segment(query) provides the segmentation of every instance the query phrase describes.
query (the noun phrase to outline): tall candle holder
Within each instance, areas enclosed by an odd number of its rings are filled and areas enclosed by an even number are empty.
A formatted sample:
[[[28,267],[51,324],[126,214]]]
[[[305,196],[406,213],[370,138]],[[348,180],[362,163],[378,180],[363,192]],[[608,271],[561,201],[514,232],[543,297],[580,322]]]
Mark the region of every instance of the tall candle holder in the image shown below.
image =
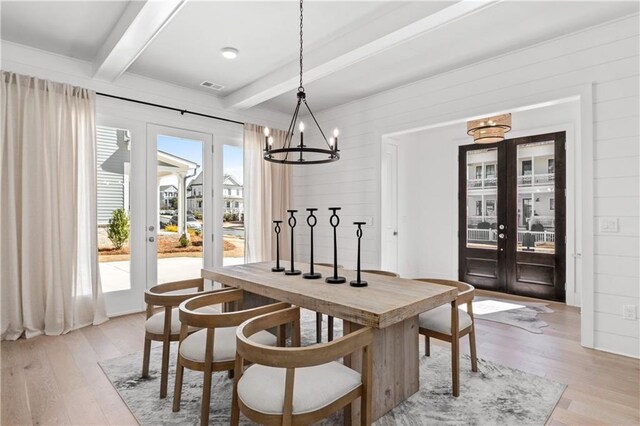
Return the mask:
[[[309,216],[307,218],[307,223],[310,228],[310,271],[303,274],[303,278],[308,279],[318,279],[322,277],[321,274],[314,271],[314,238],[313,240],[314,232],[314,228],[317,223],[317,218],[313,213],[319,209],[315,208],[308,208],[306,209],[309,213]]]
[[[356,235],[358,239],[357,260],[357,273],[356,280],[350,282],[350,285],[356,287],[363,287],[369,284],[365,281],[361,280],[361,238],[363,234],[362,229],[362,225],[366,224],[366,222],[354,222],[354,225],[357,225],[358,228],[356,232]]]
[[[288,218],[288,223],[291,229],[291,233],[290,264],[290,269],[285,271],[285,275],[300,275],[302,271],[294,269],[294,229],[297,222],[293,214],[299,210],[286,210],[290,215],[289,220]]]
[[[272,268],[273,273],[274,272],[282,272],[286,269],[284,267],[280,266],[280,234],[281,230],[280,225],[283,222],[280,220],[274,220],[273,222],[275,225],[274,231],[276,235],[276,266]]]
[[[329,210],[333,212],[330,218],[330,224],[333,228],[334,246],[334,251],[333,276],[325,279],[326,282],[332,284],[340,284],[346,282],[346,277],[338,276],[337,243],[337,228],[340,221],[338,216],[336,212],[342,208],[339,207],[330,207]]]

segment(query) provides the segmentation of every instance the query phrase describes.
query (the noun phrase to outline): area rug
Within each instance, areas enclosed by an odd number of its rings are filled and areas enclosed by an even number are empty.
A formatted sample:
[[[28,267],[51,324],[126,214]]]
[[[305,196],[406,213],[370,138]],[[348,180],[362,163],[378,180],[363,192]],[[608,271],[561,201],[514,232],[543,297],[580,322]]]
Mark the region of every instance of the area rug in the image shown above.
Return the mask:
[[[542,328],[547,327],[549,324],[537,317],[540,314],[553,313],[554,311],[548,307],[548,304],[544,303],[527,302],[506,300],[492,298],[476,297],[473,302],[474,306],[474,316],[476,320],[481,320],[497,322],[520,328],[532,333],[539,334],[543,333]],[[479,308],[477,313],[475,307]],[[467,305],[464,305],[465,310]]]
[[[468,355],[461,355],[460,398],[451,397],[450,350],[432,344],[431,357],[425,357],[421,348],[420,369],[420,390],[375,423],[377,425],[412,425],[447,424],[496,425],[500,424],[543,425],[553,410],[566,386],[560,383],[481,359],[477,360],[479,372],[472,374]],[[141,378],[142,352],[127,355],[100,363],[102,369],[140,424],[149,425],[198,424],[202,385],[202,373],[185,370],[181,409],[177,414],[172,412],[172,394],[175,370],[176,342],[172,346],[168,397],[163,400],[158,399],[161,352],[161,347],[155,346],[151,351],[150,376],[146,379]],[[210,425],[229,425],[232,384],[226,373],[215,373],[213,378]],[[303,345],[313,344],[315,340],[315,313],[304,312],[302,324]],[[341,412],[320,423],[325,425],[342,424]],[[336,334],[341,335],[341,322],[336,320]],[[240,424],[247,425],[253,424],[243,417]]]

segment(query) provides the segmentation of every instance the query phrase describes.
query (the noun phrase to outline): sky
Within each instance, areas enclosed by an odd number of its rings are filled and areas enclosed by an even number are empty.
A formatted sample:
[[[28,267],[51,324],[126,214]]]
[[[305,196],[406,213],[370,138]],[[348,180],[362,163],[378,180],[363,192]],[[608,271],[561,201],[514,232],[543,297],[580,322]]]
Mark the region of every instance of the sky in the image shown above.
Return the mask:
[[[203,162],[202,159],[202,143],[199,141],[178,138],[169,136],[159,135],[157,142],[157,149],[193,162],[199,165],[198,174],[202,169]],[[243,148],[224,144],[223,149],[223,162],[224,174],[231,174],[237,182],[242,183],[243,179]],[[168,185],[170,184],[177,185],[177,180],[173,177],[169,178],[165,178],[161,181],[160,185]]]

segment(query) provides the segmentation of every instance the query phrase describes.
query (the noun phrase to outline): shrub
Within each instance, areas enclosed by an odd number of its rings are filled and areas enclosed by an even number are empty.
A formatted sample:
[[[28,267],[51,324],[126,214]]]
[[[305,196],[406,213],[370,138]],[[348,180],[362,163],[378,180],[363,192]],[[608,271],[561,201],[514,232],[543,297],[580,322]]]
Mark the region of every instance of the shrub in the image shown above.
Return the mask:
[[[186,247],[190,245],[190,240],[187,235],[188,234],[182,234],[179,241],[181,247]]]
[[[190,236],[200,236],[202,232],[200,229],[188,228],[187,231],[188,232]]]
[[[165,231],[170,232],[176,232],[178,231],[178,227],[177,225],[167,224],[164,229]]]
[[[232,216],[233,216],[231,212],[225,212],[223,216],[223,220],[224,222],[228,222],[232,220]]]
[[[115,249],[121,249],[128,240],[129,236],[129,220],[124,209],[115,209],[113,212],[107,228],[107,236],[112,243]]]
[[[202,212],[198,211],[200,210],[196,210],[193,212],[194,218],[198,220],[202,220],[203,217]]]

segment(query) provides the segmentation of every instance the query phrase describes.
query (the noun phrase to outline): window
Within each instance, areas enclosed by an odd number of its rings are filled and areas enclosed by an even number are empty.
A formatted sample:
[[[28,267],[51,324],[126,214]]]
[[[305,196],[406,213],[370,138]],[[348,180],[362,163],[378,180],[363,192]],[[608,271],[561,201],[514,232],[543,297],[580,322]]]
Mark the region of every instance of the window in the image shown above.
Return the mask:
[[[489,216],[494,216],[495,214],[495,201],[493,200],[487,200],[486,203],[486,215]]]
[[[486,167],[485,174],[487,178],[493,178],[496,176],[495,173],[495,165],[493,164],[488,164],[490,165],[486,165]]]
[[[555,172],[555,168],[554,159],[548,159],[548,174],[554,174]]]
[[[522,175],[524,176],[531,175],[532,173],[532,161],[530,160],[523,160],[522,163]]]
[[[236,201],[234,204],[235,209],[236,208],[239,208],[239,202]]]
[[[476,203],[476,216],[482,216],[482,202],[481,200],[477,200]]]
[[[554,198],[550,198],[550,210],[555,210],[555,200]]]
[[[226,208],[229,208],[227,209],[231,208],[231,203],[230,201],[226,201]]]
[[[476,166],[475,177],[477,179],[482,179],[482,166]]]

